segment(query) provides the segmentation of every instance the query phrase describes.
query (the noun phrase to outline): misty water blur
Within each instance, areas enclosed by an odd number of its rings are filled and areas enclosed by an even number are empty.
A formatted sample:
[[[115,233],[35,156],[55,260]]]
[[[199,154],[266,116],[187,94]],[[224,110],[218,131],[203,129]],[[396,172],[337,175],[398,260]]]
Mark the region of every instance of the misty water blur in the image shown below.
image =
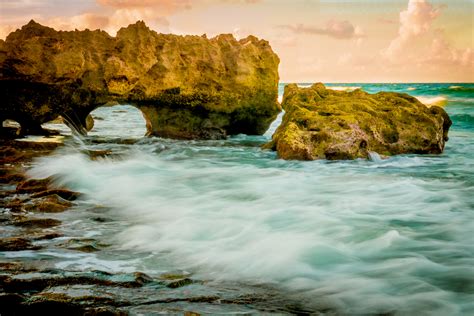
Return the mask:
[[[249,284],[265,284],[300,296],[306,308],[318,310],[331,307],[345,314],[388,313],[411,314],[417,312],[433,315],[463,315],[474,311],[474,200],[474,89],[473,85],[409,84],[334,84],[338,90],[361,88],[372,93],[382,90],[408,92],[424,100],[447,100],[446,109],[454,122],[445,152],[438,156],[405,155],[384,159],[372,152],[370,160],[301,162],[279,160],[274,152],[259,149],[261,145],[268,141],[281,120],[281,115],[264,136],[239,135],[216,141],[181,141],[144,137],[145,124],[140,111],[130,106],[100,108],[93,112],[95,127],[83,141],[88,150],[108,150],[116,155],[92,160],[73,144],[57,150],[54,155],[37,160],[30,173],[33,177],[54,176],[56,182],[84,194],[80,210],[68,215],[68,230],[101,239],[121,254],[120,261],[106,255],[67,258],[60,263],[60,267],[91,268],[104,266],[119,271],[139,270],[152,273],[178,269],[189,271],[200,278],[217,282],[243,282]],[[90,222],[92,216],[101,216],[107,219],[101,223]]]

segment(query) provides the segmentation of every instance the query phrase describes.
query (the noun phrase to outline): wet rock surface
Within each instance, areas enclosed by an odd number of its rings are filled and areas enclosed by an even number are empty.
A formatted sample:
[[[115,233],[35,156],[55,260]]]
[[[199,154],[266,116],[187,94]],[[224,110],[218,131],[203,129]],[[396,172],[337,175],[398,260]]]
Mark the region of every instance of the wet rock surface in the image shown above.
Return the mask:
[[[35,246],[33,246],[30,240],[24,238],[18,237],[8,237],[6,238],[1,238],[0,241],[0,251],[10,251],[31,250],[38,249],[41,247]]]
[[[0,108],[0,122],[10,118],[21,125],[21,132],[6,131],[2,134],[46,134],[40,124],[56,119],[60,115],[66,123],[78,131],[84,133],[93,126],[93,119],[89,114],[97,107],[119,103],[133,105],[141,110],[147,122],[147,134],[180,139],[217,139],[241,133],[250,134],[263,134],[280,110],[277,100],[279,60],[267,41],[251,36],[238,41],[229,33],[209,39],[205,36],[178,36],[170,34],[159,34],[149,29],[142,21],[119,30],[115,38],[102,31],[83,31],[61,32],[32,21],[20,29],[8,35],[5,41],[0,41],[0,92],[3,98]]]
[[[387,156],[402,154],[441,154],[448,139],[448,132],[451,121],[445,110],[437,106],[427,107],[415,98],[405,94],[390,92],[380,92],[376,94],[370,94],[359,89],[351,92],[329,90],[320,82],[308,88],[299,88],[296,84],[286,85],[282,105],[286,112],[280,125],[273,136],[271,142],[265,146],[277,151],[280,158],[286,159],[309,160],[320,159],[339,160],[361,158],[367,158],[372,151]]]
[[[73,206],[74,204],[56,194],[49,194],[44,196],[34,198],[24,203],[25,210],[32,212],[49,213],[53,213],[62,212]]]

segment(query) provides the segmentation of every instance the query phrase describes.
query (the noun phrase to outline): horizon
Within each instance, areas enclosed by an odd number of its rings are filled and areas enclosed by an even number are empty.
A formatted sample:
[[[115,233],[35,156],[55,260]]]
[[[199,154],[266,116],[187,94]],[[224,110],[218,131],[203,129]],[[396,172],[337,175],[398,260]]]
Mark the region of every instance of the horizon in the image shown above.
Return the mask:
[[[299,82],[293,81],[279,81],[280,85],[282,83],[309,84],[312,84],[320,82],[324,84],[474,84],[474,82],[453,82],[449,81],[443,82],[436,81],[430,82],[407,82],[409,81],[401,82],[403,81],[397,82],[391,82],[375,81],[371,81],[361,82],[363,81],[355,82],[346,82],[342,81],[336,82],[312,81],[297,81]]]
[[[282,0],[118,0],[90,0],[78,1],[42,0],[3,0],[0,4],[0,38],[5,39],[8,34],[33,20],[43,25],[59,30],[102,29],[113,37],[118,29],[141,20],[151,29],[159,33],[182,35],[206,35],[213,37],[219,34],[232,34],[237,40],[252,35],[268,41],[280,58],[280,82],[373,83],[474,83],[474,30],[473,26],[474,2],[469,0],[386,0],[382,1],[368,0],[357,1],[335,0],[299,0],[290,2]]]

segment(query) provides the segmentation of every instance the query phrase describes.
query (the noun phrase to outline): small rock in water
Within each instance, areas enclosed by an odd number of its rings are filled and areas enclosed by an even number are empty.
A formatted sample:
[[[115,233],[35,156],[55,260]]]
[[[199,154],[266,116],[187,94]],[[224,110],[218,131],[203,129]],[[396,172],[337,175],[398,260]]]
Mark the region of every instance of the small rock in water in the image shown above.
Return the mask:
[[[25,210],[34,212],[53,213],[62,212],[74,205],[69,201],[62,198],[56,194],[52,194],[50,195],[30,200],[24,206]]]
[[[55,226],[61,225],[61,221],[55,219],[47,218],[26,218],[28,219],[17,220],[19,221],[14,221],[12,224],[16,226],[24,227],[29,228],[49,228]]]
[[[0,269],[2,272],[5,271],[13,271],[17,272],[21,270],[23,267],[23,265],[19,262],[0,262]]]
[[[153,282],[153,279],[146,274],[138,272],[131,274],[112,274],[102,271],[97,271],[85,272],[53,270],[49,270],[21,273],[9,276],[4,280],[0,282],[0,286],[7,292],[27,292],[42,291],[47,288],[58,286],[87,285],[99,286],[98,285],[126,288],[138,288],[143,286],[148,283]]]
[[[0,183],[7,184],[15,183],[20,182],[24,180],[24,175],[15,173],[11,173],[13,174],[7,174],[0,176]]]
[[[30,179],[19,183],[16,189],[17,193],[30,193],[35,192],[44,191],[48,189],[48,186],[51,181],[50,177],[45,179]]]
[[[57,195],[63,199],[70,201],[76,200],[80,195],[80,193],[64,189],[50,189],[48,190],[42,191],[31,195],[31,198],[38,198],[50,195]]]
[[[13,199],[5,204],[4,207],[10,211],[12,213],[19,213],[24,212],[23,207],[23,201],[20,199]]]
[[[42,232],[40,233],[36,233],[29,235],[29,238],[32,240],[49,240],[61,237],[63,237],[63,235],[59,233],[55,232],[48,232],[44,233]]]
[[[8,238],[1,238],[0,241],[0,251],[12,251],[31,250],[38,249],[41,247],[35,246],[33,246],[29,240],[24,238],[18,237],[10,237]]]
[[[177,288],[189,285],[195,283],[195,281],[189,278],[181,278],[183,279],[178,279],[163,281],[164,285],[169,288]]]
[[[186,278],[190,276],[190,273],[182,271],[175,271],[177,272],[172,272],[164,273],[159,276],[160,279],[167,280],[173,280],[182,279]]]
[[[71,239],[61,245],[68,249],[73,250],[90,253],[90,252],[94,252],[98,251],[102,248],[108,246],[99,243],[94,239],[86,238],[84,239]]]
[[[87,153],[92,160],[95,160],[99,158],[104,158],[112,154],[112,151],[110,150],[88,150]]]

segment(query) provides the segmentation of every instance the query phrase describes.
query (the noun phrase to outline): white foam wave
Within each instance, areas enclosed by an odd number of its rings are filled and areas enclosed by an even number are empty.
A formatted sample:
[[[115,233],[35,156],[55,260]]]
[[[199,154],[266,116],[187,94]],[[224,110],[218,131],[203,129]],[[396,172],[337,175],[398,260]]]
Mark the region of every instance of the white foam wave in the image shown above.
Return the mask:
[[[428,106],[434,106],[432,105],[441,106],[446,105],[447,101],[448,101],[446,97],[440,96],[433,97],[421,96],[415,96],[420,102]]]
[[[114,232],[115,246],[130,252],[154,252],[172,263],[174,268],[189,270],[204,278],[257,282],[275,282],[301,292],[302,297],[317,298],[340,308],[348,314],[366,314],[370,312],[406,311],[405,314],[422,309],[428,313],[441,311],[447,314],[456,314],[451,291],[439,288],[431,278],[437,266],[430,258],[435,250],[435,260],[442,258],[459,258],[459,254],[473,250],[469,240],[474,221],[458,210],[467,207],[462,184],[393,175],[367,167],[378,165],[366,161],[335,163],[314,162],[306,163],[255,160],[256,151],[250,150],[247,159],[232,160],[228,157],[216,159],[209,158],[211,148],[177,144],[153,155],[140,150],[118,161],[104,160],[92,161],[78,153],[44,158],[30,171],[33,176],[56,176],[59,182],[83,193],[91,202],[112,207],[105,212],[123,225]],[[467,255],[451,266],[473,266],[474,259]],[[449,240],[433,238],[438,232],[449,232]],[[243,150],[236,148],[230,158]],[[442,268],[455,274],[448,265]],[[161,266],[163,262],[153,262],[153,266]],[[460,213],[452,217],[453,208]],[[427,162],[418,158],[419,163]]]
[[[450,97],[449,100],[450,101],[454,102],[467,103],[474,104],[474,98],[458,97]]]
[[[310,83],[305,83],[307,84],[297,84],[298,87],[303,88],[307,88],[312,86],[314,84]]]
[[[340,91],[348,91],[348,92],[356,90],[362,88],[359,86],[327,86],[326,88],[331,90]]]
[[[413,91],[417,89],[416,87],[408,87],[407,90],[409,91]]]

